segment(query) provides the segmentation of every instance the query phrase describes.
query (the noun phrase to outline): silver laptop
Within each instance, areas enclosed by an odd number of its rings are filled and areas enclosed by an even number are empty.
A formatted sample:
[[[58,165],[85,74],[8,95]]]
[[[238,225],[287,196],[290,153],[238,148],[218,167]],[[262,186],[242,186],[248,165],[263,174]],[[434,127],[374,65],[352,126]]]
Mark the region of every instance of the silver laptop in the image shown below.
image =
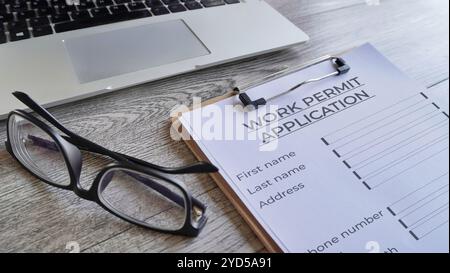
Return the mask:
[[[10,110],[23,106],[9,94],[15,90],[25,91],[42,104],[50,106],[91,96],[238,59],[281,49],[307,41],[307,35],[263,1],[258,0],[71,0],[0,0],[0,91],[2,95],[0,102],[0,117],[4,118]]]

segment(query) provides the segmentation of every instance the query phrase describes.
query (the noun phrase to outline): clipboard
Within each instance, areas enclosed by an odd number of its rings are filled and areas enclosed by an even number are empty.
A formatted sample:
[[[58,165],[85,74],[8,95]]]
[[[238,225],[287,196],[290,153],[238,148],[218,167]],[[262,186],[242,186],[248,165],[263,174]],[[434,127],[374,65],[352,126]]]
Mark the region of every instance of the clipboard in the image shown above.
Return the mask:
[[[351,68],[343,58],[332,55],[327,55],[292,68],[287,68],[259,79],[257,82],[241,87],[237,87],[223,95],[208,100],[202,103],[200,107],[211,105],[234,96],[237,96],[243,105],[250,111],[257,108],[278,97],[294,91],[307,84],[321,81],[328,78],[342,75],[348,72]],[[301,82],[289,89],[273,96],[269,98],[264,98],[252,99],[245,91],[268,82],[284,77],[288,75],[322,63],[329,60],[336,70],[335,72],[325,75],[318,75],[318,78],[307,79]],[[209,174],[218,186],[259,239],[269,252],[274,253],[282,253],[282,250],[268,233],[264,229],[246,206],[237,195],[225,179],[218,173]],[[205,155],[193,138],[189,137],[182,137],[187,146],[198,160],[203,161],[210,162],[209,158]],[[191,111],[199,107],[191,107],[188,111],[180,112],[178,116],[171,119],[172,123],[171,130],[175,130],[179,134],[183,134],[178,130],[184,127],[179,119],[182,113]],[[349,50],[343,51],[339,55],[343,54]]]

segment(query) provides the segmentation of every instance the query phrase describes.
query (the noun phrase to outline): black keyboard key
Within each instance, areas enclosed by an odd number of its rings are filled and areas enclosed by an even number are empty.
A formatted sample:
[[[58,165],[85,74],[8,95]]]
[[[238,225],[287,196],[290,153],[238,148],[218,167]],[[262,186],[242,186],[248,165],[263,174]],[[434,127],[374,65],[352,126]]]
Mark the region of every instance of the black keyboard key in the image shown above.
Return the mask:
[[[0,32],[0,44],[5,43],[6,43],[6,35],[2,32]]]
[[[131,10],[136,10],[145,9],[146,7],[143,2],[133,2],[128,4],[128,8]]]
[[[44,1],[35,0],[30,3],[32,9],[47,8],[49,7],[47,2],[45,1]]]
[[[131,0],[115,0],[115,2],[117,5],[122,4],[128,3],[133,1]]]
[[[93,17],[100,17],[110,15],[110,14],[107,8],[105,7],[101,7],[103,8],[98,8],[92,9],[90,10]]]
[[[201,4],[195,1],[194,1],[189,0],[185,2],[185,5],[187,9],[192,10],[199,9],[203,8]]]
[[[21,20],[17,21],[12,21],[8,22],[8,30],[19,29],[27,29],[27,24],[25,20]]]
[[[38,8],[37,10],[38,16],[45,16],[50,15],[55,13],[54,9],[53,8],[45,7],[41,7],[43,8]]]
[[[72,11],[76,11],[76,9],[75,5],[58,5],[58,13],[67,13]]]
[[[36,17],[36,12],[33,10],[24,10],[26,11],[21,11],[16,14],[18,19],[26,19]]]
[[[150,17],[151,15],[149,11],[145,10],[138,10],[136,11],[132,11],[128,13],[128,18],[131,19],[137,19],[141,18]]]
[[[83,20],[91,18],[91,17],[88,11],[86,10],[83,10],[79,11],[75,11],[71,13],[71,16],[73,20]]]
[[[70,21],[70,18],[68,14],[54,14],[56,15],[52,15],[51,19],[53,23],[58,23],[68,21]]]
[[[13,14],[8,14],[10,13],[1,14],[0,12],[0,23],[10,21],[12,21],[14,18]]]
[[[166,7],[162,6],[158,7],[153,7],[151,10],[153,14],[157,16],[162,15],[168,14],[170,13],[168,9]]]
[[[84,0],[86,1],[80,1],[79,5],[77,5],[78,10],[84,10],[88,9],[95,8],[95,5],[93,1],[88,1]]]
[[[164,7],[164,4],[159,0],[149,0],[145,1],[146,5],[151,8],[156,7]]]
[[[34,18],[31,18],[29,21],[30,26],[35,27],[37,26],[48,25],[50,24],[49,19],[46,17],[38,17]]]
[[[222,0],[202,0],[201,3],[206,7],[213,7],[223,5],[225,5],[225,2]]]
[[[66,0],[50,0],[50,5],[54,6],[57,5],[61,5],[66,4]],[[45,0],[44,0],[42,1],[47,1]]]
[[[163,3],[167,5],[180,4],[180,1],[178,0],[161,0]]]
[[[10,12],[14,12],[27,10],[28,9],[27,7],[27,3],[25,2],[16,2],[13,4],[9,5],[9,8]]]
[[[111,1],[113,0],[98,0],[96,1],[97,7],[100,7],[111,6],[115,4]]]
[[[30,34],[28,30],[29,29],[24,28],[20,28],[18,29],[14,28],[9,30],[10,38],[11,41],[17,41],[26,39],[30,38]]]
[[[236,4],[241,2],[238,0],[223,0],[228,4]]]
[[[125,5],[115,5],[117,6],[113,6],[109,7],[110,10],[112,14],[119,14],[128,13],[128,10]]]
[[[39,26],[33,27],[33,33],[34,37],[38,37],[48,35],[53,34],[53,30],[52,30],[51,26],[47,25],[42,25],[44,26]]]
[[[179,12],[186,11],[186,8],[181,4],[173,4],[168,6],[169,10],[174,13]]]

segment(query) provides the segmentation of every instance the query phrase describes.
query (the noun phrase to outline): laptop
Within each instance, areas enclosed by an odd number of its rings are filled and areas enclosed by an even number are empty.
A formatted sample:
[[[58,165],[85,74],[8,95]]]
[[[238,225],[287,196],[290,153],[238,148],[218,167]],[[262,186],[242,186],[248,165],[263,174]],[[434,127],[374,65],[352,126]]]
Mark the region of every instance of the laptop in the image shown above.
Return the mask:
[[[282,49],[308,41],[306,34],[262,0],[55,0],[0,0],[0,91],[2,95],[0,102],[0,117],[4,119],[10,110],[22,107],[9,93],[16,90],[27,92],[38,101],[48,107],[172,76],[247,57]]]

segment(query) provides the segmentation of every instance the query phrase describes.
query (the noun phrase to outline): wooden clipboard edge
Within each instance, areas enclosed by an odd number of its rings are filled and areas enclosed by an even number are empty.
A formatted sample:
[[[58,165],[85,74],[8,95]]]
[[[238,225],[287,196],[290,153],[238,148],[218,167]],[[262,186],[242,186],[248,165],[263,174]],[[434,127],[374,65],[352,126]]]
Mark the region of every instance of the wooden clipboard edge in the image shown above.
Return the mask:
[[[276,242],[272,238],[259,223],[253,215],[222,176],[218,173],[209,174],[220,189],[225,195],[245,221],[250,227],[269,252],[274,253],[279,253],[283,252]],[[188,147],[193,153],[198,160],[203,161],[210,162],[206,155],[202,151],[195,141],[192,139],[183,139]],[[202,107],[219,102],[220,101],[231,97],[235,95],[235,94],[232,90],[224,95],[213,98],[202,103]],[[172,125],[183,126],[178,117],[174,117],[172,120]],[[193,110],[192,106],[189,111]]]
[[[255,233],[258,238],[266,248],[270,252],[275,253],[279,253],[283,251],[279,247],[267,232],[263,228],[230,186],[229,187],[228,183],[219,173],[209,174],[216,183],[220,189],[230,201],[235,208],[245,221]],[[204,154],[198,146],[196,142],[192,140],[186,140],[185,143],[194,154],[198,160],[209,161],[207,157]]]
[[[240,199],[226,181],[219,173],[211,174],[210,175],[215,182],[246,222],[269,252],[274,253],[282,253],[283,251],[278,245],[259,223],[257,220]],[[185,143],[197,159],[203,161],[210,162],[209,160],[194,140],[190,139],[184,139],[183,137]],[[215,97],[204,102],[199,106],[202,107],[213,104],[236,95],[235,91],[230,91],[221,96]],[[305,63],[296,67],[295,71],[290,71],[280,76],[281,77],[285,76],[288,74],[305,69],[313,65],[318,61],[330,55],[326,55]],[[179,116],[171,118],[172,124],[173,125],[177,124],[183,126],[179,120]],[[344,54],[358,47],[359,46],[354,46],[346,50],[342,51],[337,55]],[[195,109],[194,107],[190,107],[188,111],[191,111]],[[277,77],[266,81],[276,80]],[[259,85],[265,83],[263,82],[257,84]]]

